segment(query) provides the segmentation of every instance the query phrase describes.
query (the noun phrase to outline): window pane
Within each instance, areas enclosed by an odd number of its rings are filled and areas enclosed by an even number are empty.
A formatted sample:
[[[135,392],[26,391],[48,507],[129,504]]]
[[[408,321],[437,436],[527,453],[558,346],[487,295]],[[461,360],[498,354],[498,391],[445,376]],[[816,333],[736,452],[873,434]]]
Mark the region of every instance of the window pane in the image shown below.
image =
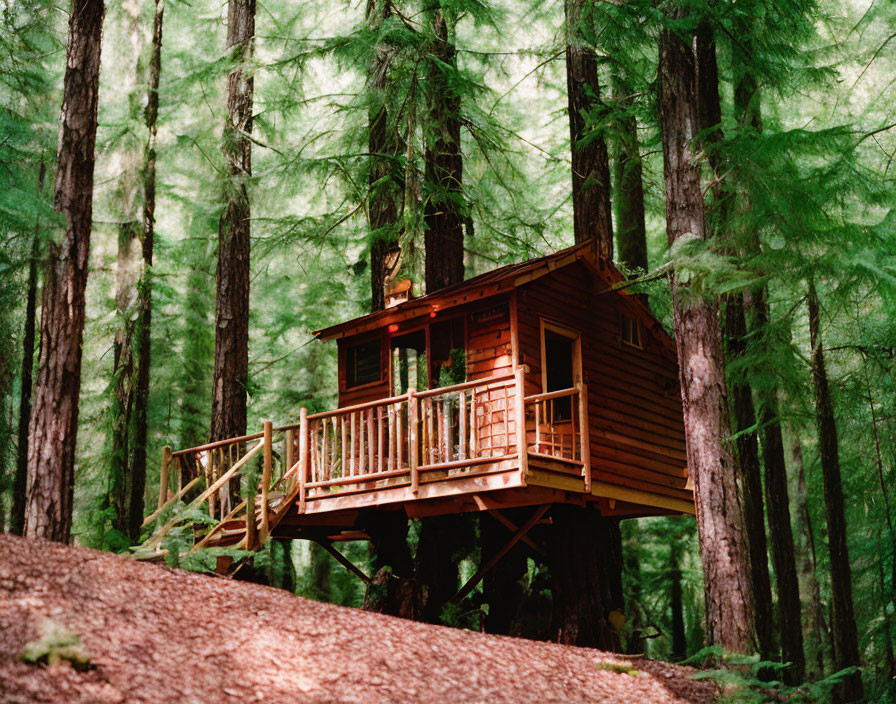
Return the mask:
[[[380,339],[374,339],[349,347],[346,353],[346,387],[350,388],[379,381],[381,377]]]

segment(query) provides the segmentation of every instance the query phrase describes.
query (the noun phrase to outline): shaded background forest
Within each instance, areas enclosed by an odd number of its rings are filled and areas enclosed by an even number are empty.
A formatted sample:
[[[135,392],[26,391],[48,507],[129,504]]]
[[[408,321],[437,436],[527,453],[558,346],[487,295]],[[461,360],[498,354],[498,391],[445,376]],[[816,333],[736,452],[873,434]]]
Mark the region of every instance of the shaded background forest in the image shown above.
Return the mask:
[[[746,355],[729,359],[728,376],[778,393],[787,451],[791,515],[797,552],[808,675],[831,671],[829,569],[810,360],[807,281],[816,285],[840,444],[860,649],[877,696],[896,675],[896,547],[892,498],[896,444],[896,255],[892,160],[896,150],[896,10],[886,2],[823,0],[773,8],[751,1],[717,17],[723,129],[711,148],[750,194],[733,209],[710,202],[710,219],[718,228],[758,232],[762,253],[742,258],[707,249],[667,250],[663,168],[656,99],[657,17],[598,3],[592,35],[605,94],[588,117],[589,138],[607,140],[618,190],[623,171],[616,168],[633,119],[643,166],[648,251],[645,290],[656,313],[671,331],[671,300],[663,274],[670,264],[720,297],[763,280],[769,289],[770,322],[748,338]],[[420,68],[429,30],[414,2],[381,23],[371,23],[366,3],[307,3],[272,0],[257,5],[254,56],[251,285],[248,402],[249,428],[296,419],[300,405],[317,412],[335,406],[335,347],[312,341],[311,331],[370,311],[370,250],[380,238],[397,237],[402,249],[401,277],[423,282],[423,156],[428,116]],[[197,446],[209,437],[213,359],[217,236],[224,203],[226,78],[235,58],[225,50],[227,3],[168,1],[165,7],[159,95],[151,382],[147,412],[148,496],[157,490],[160,448]],[[466,277],[562,248],[574,242],[562,3],[460,0],[443,4],[454,15],[457,64],[448,77],[461,99]],[[115,340],[123,326],[121,243],[144,160],[146,84],[155,4],[132,0],[107,6],[100,81],[97,161],[73,531],[79,544],[124,551],[130,543],[117,524],[113,495],[121,460],[110,441],[122,410],[116,402]],[[65,50],[66,12],[47,2],[3,2],[0,23],[0,238],[0,467],[5,522],[13,500],[29,284],[39,282],[40,263],[60,224],[51,201]],[[645,652],[654,657],[681,658],[703,646],[703,588],[693,519],[671,518],[623,522],[628,629],[643,628]],[[297,545],[287,559],[280,544],[266,549],[273,581],[318,599],[359,606],[364,587],[317,549]],[[369,136],[370,113],[385,103],[400,150],[385,179],[401,182],[398,221],[388,233],[371,228],[368,204],[371,191]],[[745,44],[750,68],[761,85],[761,132],[734,119]],[[535,613],[549,597],[538,566],[530,561],[525,609]],[[368,69],[384,45],[391,54],[389,85],[372,86]],[[446,622],[478,627],[476,611],[445,613]],[[366,560],[366,545],[347,550],[359,562]],[[470,554],[462,569],[474,573],[478,556]]]

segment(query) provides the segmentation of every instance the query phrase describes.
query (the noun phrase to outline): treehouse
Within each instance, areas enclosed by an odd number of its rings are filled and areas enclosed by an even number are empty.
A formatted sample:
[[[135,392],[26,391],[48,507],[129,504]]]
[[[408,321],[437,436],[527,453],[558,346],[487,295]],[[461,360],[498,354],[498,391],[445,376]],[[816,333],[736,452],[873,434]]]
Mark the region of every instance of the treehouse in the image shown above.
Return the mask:
[[[272,536],[330,541],[365,538],[365,524],[376,512],[397,511],[412,517],[530,506],[535,524],[552,503],[591,504],[603,514],[624,517],[694,513],[693,494],[688,475],[675,346],[641,298],[617,289],[624,277],[587,242],[543,258],[501,268],[416,299],[407,283],[389,295],[386,309],[318,331],[315,337],[338,346],[338,409],[309,414],[302,408],[298,421],[278,428],[267,422],[259,433],[164,454],[159,507],[147,523],[181,505],[209,513],[211,527],[195,528],[195,547],[218,545],[256,547]],[[162,537],[189,511],[182,511],[159,527],[148,545],[158,551]],[[258,490],[235,490],[242,475],[258,475]],[[526,531],[510,524],[518,540]]]

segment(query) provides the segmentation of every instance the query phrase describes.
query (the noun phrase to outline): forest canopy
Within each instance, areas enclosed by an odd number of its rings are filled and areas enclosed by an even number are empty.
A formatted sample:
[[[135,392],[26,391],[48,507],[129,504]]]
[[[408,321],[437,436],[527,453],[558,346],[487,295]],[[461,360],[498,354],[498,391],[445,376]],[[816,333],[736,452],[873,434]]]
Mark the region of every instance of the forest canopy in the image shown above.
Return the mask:
[[[169,0],[86,1],[80,14],[49,0],[3,1],[0,21],[0,520],[4,529],[122,553],[139,542],[159,492],[162,447],[186,448],[261,430],[261,422],[287,423],[337,406],[337,346],[314,340],[313,331],[383,308],[391,287],[408,278],[418,295],[588,240],[632,280],[625,290],[648,303],[679,349],[691,473],[733,488],[720,513],[616,521],[625,608],[619,646],[657,658],[683,660],[709,643],[754,643],[763,660],[792,663],[779,674],[790,686],[854,667],[833,690],[839,701],[896,699],[896,186],[896,7],[882,0],[709,1],[374,0],[341,3]],[[269,542],[255,562],[269,582],[317,599],[361,607],[365,588],[316,545]],[[741,634],[711,616],[728,583],[706,579],[715,552],[702,538],[726,526],[742,557],[730,584],[747,584]],[[554,638],[537,615],[551,608],[550,568],[529,556],[510,634]],[[479,524],[458,525],[454,577],[462,585],[483,563]],[[458,606],[439,604],[433,620],[479,629],[490,609],[479,588]],[[415,520],[407,533],[411,554],[432,539],[425,521]],[[344,548],[349,558],[372,569],[377,557],[360,541]],[[715,402],[687,394],[704,379],[724,390]],[[453,353],[443,384],[458,383],[464,356]],[[710,371],[687,377],[706,348]],[[693,440],[710,436],[703,465]]]

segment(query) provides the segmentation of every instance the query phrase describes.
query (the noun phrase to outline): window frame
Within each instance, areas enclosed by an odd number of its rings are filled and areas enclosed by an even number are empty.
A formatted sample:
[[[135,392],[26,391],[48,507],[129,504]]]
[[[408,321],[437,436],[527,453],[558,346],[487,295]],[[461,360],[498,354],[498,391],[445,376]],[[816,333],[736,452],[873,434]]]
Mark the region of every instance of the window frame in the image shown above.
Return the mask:
[[[384,337],[381,332],[373,335],[357,336],[360,338],[350,342],[346,339],[341,347],[340,358],[341,356],[340,365],[343,371],[340,375],[340,393],[356,392],[356,391],[374,387],[383,383],[384,377],[383,353]],[[349,349],[378,341],[379,345],[378,376],[376,380],[354,385],[349,385]]]
[[[549,331],[573,340],[573,379],[574,385],[583,383],[582,362],[582,332],[544,317],[539,317],[539,335],[541,359],[541,387],[543,394],[547,386],[547,376],[546,353],[545,332]]]
[[[622,346],[633,349],[644,350],[644,329],[639,317],[628,315],[624,311],[620,311],[620,341]],[[626,321],[631,321],[633,328],[637,333],[637,343],[626,339],[625,330]]]

